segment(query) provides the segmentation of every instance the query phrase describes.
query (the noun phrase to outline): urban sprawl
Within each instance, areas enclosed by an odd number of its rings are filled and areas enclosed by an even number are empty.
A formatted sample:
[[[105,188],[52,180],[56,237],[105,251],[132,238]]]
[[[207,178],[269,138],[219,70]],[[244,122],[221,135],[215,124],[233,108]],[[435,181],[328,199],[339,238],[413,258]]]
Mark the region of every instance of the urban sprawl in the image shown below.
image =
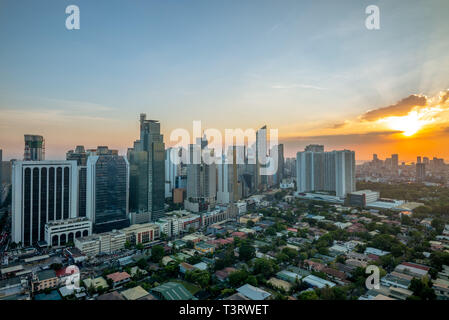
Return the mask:
[[[197,163],[179,161],[184,151],[176,152],[165,146],[159,122],[140,114],[140,137],[124,156],[104,145],[91,150],[79,145],[66,153],[66,160],[45,160],[45,139],[38,135],[25,135],[24,160],[3,161],[0,149],[0,300],[354,300],[449,300],[449,166],[441,159],[417,155],[416,162],[401,162],[397,153],[382,161],[375,153],[372,160],[356,165],[355,152],[350,150],[325,151],[324,145],[309,145],[294,158],[284,158],[283,143],[267,148],[266,125],[257,131],[257,153],[276,157],[277,169],[274,174],[260,175],[261,163],[251,162],[247,146],[231,146],[224,157],[240,157],[241,161],[210,163],[201,160]],[[190,156],[194,150],[213,155],[214,151],[204,136],[186,148]],[[370,270],[378,270],[378,280]]]

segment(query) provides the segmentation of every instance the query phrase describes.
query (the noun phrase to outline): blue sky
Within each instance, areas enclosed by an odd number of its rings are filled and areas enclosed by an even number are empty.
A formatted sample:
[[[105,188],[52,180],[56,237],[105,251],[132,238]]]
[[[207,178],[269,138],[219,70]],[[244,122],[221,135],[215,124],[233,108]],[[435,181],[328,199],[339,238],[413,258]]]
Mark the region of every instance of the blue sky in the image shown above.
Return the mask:
[[[449,87],[448,0],[409,1],[339,1],[193,0],[189,1],[175,0],[0,0],[0,145],[6,158],[22,157],[24,133],[44,134],[47,144],[47,157],[63,158],[66,151],[79,143],[91,147],[105,145],[125,151],[138,136],[138,114],[145,111],[150,118],[160,120],[167,140],[170,130],[180,127],[190,129],[194,120],[202,120],[204,127],[225,128],[258,128],[264,124],[279,129],[279,136],[298,141],[287,146],[287,154],[292,155],[307,142],[298,137],[316,134],[319,130],[357,117],[368,110],[390,105],[411,94],[431,95]],[[69,31],[65,27],[65,7],[71,4],[79,5],[81,15],[81,29]],[[365,8],[371,4],[380,6],[381,30],[370,31],[365,28]]]

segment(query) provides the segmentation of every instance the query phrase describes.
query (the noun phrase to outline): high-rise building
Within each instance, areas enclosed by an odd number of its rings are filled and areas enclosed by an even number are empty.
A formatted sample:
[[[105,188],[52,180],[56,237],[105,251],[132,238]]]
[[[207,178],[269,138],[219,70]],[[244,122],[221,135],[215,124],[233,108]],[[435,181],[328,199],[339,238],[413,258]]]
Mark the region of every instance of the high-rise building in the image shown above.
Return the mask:
[[[133,148],[128,149],[128,157],[130,164],[130,169],[131,174],[130,181],[130,211],[136,213],[148,215],[149,220],[154,221],[164,215],[165,187],[165,146],[163,140],[163,136],[160,132],[160,123],[155,120],[146,120],[146,114],[140,114],[140,140],[135,141]]]
[[[391,157],[391,166],[392,170],[398,171],[397,170],[399,165],[398,154],[392,154]]]
[[[417,159],[417,163],[422,163],[422,160],[421,156],[418,156]]]
[[[176,178],[178,175],[178,166],[180,166],[180,159],[179,154],[177,149],[173,148],[168,148],[165,152],[165,195],[166,198],[173,198],[173,191],[176,187]]]
[[[421,182],[425,180],[426,176],[426,164],[424,163],[417,163],[416,166],[416,181]]]
[[[262,126],[256,133],[256,161],[255,170],[256,168],[255,177],[255,185],[256,189],[263,189],[267,184],[268,180],[266,175],[261,175],[261,168],[264,168],[267,164],[267,151],[268,153],[267,144],[267,129],[266,125]]]
[[[305,151],[297,153],[297,188],[298,192],[303,192],[322,191],[333,192],[340,197],[344,197],[348,193],[355,191],[355,155],[354,151],[345,150],[325,152],[319,151]],[[317,150],[310,147],[308,150]]]
[[[86,204],[87,198],[87,163],[88,153],[86,153],[84,146],[78,146],[73,150],[69,150],[66,154],[66,160],[76,160],[78,167],[78,215],[80,217],[86,217],[87,213],[87,208]]]
[[[245,146],[230,146],[227,155],[223,154],[221,163],[217,164],[218,177],[217,190],[217,203],[224,204],[235,202],[242,198],[244,192],[241,188],[245,188],[243,181],[244,177],[243,178],[246,163],[245,154]]]
[[[87,184],[86,215],[94,224],[93,228],[95,233],[107,232],[116,229],[120,229],[129,226],[128,208],[129,186],[129,165],[126,157],[117,155],[112,153],[105,153],[104,150],[96,155],[89,156],[87,160]]]
[[[216,202],[217,188],[217,166],[214,160],[210,165],[204,161],[202,154],[212,157],[214,156],[214,150],[207,147],[207,139],[203,138],[198,140],[196,144],[189,145],[189,150],[188,155],[190,160],[187,165],[187,197],[184,203],[185,208],[193,212],[201,212],[206,211],[214,207]]]
[[[284,177],[285,176],[284,169],[285,162],[284,157],[284,146],[283,144],[279,144],[272,147],[272,152],[270,152],[272,157],[277,157],[277,167],[276,171],[273,175],[273,185],[279,186],[279,185]],[[273,152],[274,149],[276,149],[276,152]]]
[[[324,152],[324,145],[311,144],[311,145],[306,146],[304,151],[313,152]]]
[[[45,160],[45,142],[43,137],[39,135],[27,135],[29,134],[25,135],[24,134],[25,142],[24,157],[24,161],[40,161]]]
[[[45,225],[51,221],[60,221],[77,217],[77,165],[76,161],[13,161],[12,178],[12,241],[21,243],[26,246],[34,244],[40,241],[45,241]]]

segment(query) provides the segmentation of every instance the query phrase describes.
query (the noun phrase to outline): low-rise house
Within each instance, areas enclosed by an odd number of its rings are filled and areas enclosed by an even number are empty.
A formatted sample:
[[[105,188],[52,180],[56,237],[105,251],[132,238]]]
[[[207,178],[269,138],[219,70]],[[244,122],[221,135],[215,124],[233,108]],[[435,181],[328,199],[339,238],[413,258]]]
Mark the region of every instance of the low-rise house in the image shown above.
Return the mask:
[[[115,291],[101,295],[96,298],[96,300],[125,300],[125,299],[119,292]]]
[[[175,282],[168,282],[161,285],[150,290],[155,297],[160,300],[197,300],[182,284]]]
[[[366,255],[370,255],[371,254],[380,257],[388,254],[391,252],[381,250],[376,248],[368,247],[365,250],[364,254]]]
[[[245,284],[237,289],[238,292],[244,296],[251,300],[265,300],[271,297],[271,293],[268,292],[260,288],[256,287],[253,286],[249,284]]]
[[[194,266],[190,264],[185,262],[181,262],[179,265],[179,269],[180,273],[184,274],[188,271],[192,271],[196,269],[195,268]]]
[[[287,281],[291,283],[294,283],[298,281],[302,278],[302,276],[294,272],[287,270],[283,270],[276,273],[276,277],[282,280]]]
[[[84,279],[83,282],[86,288],[88,289],[92,288],[95,290],[104,289],[108,289],[109,287],[109,286],[106,280],[102,277],[98,277],[93,279],[90,278]]]
[[[56,273],[54,270],[48,269],[50,270],[45,270],[37,272],[33,277],[32,282],[32,292],[37,292],[45,289],[52,288],[56,287],[58,284],[58,276],[57,278]]]
[[[107,279],[108,279],[112,280],[113,286],[113,288],[116,288],[121,286],[130,281],[131,281],[131,276],[126,272],[117,272],[107,275]]]
[[[313,275],[309,275],[302,279],[302,282],[307,284],[308,285],[313,288],[320,288],[318,289],[325,288],[326,286],[330,287],[334,287],[336,284],[332,282]]]
[[[410,285],[411,281],[403,278],[401,278],[391,274],[387,274],[387,275],[381,278],[381,283],[383,286],[390,287],[394,287],[399,288],[408,289],[409,285]]]
[[[432,287],[434,290],[438,300],[449,300],[449,281],[444,279],[438,278],[433,283],[433,287]]]
[[[397,266],[396,265],[395,271],[398,272],[410,275],[414,277],[421,278],[427,275],[430,269],[430,267],[419,264],[408,262],[403,262],[403,263]]]
[[[219,281],[226,281],[231,273],[236,271],[238,270],[232,267],[228,267],[221,270],[216,271],[215,274],[215,275]]]
[[[138,300],[143,298],[150,294],[140,286],[136,286],[136,287],[125,290],[121,292],[121,295],[127,300]]]
[[[290,283],[281,279],[275,278],[276,277],[271,277],[267,282],[273,286],[273,287],[284,290],[285,292],[289,292],[292,288],[294,286]]]
[[[304,260],[303,264],[306,269],[310,271],[317,271],[317,272],[321,271],[326,267],[324,264],[310,260]]]
[[[205,242],[199,242],[194,244],[194,249],[202,253],[213,253],[215,249],[215,245],[210,244]]]

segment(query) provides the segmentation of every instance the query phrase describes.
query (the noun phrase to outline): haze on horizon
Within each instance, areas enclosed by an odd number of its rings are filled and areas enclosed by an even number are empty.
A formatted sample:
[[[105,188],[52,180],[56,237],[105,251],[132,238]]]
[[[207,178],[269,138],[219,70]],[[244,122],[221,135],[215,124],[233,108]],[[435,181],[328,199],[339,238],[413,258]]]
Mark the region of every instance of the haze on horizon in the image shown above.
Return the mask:
[[[46,159],[65,159],[65,152],[79,144],[91,149],[103,144],[125,153],[138,137],[139,113],[146,112],[149,118],[159,120],[167,147],[175,143],[169,141],[170,132],[177,128],[191,129],[193,120],[201,120],[204,128],[231,129],[260,128],[263,124],[279,130],[280,142],[285,144],[286,156],[291,157],[310,143],[324,144],[327,149],[353,149],[358,160],[368,160],[376,152],[381,159],[398,152],[400,161],[415,161],[416,155],[449,158],[449,82],[448,0],[360,1],[235,0],[223,1],[194,0],[190,1],[50,0],[0,0],[0,148],[5,159],[23,158],[24,134],[41,134],[46,139]],[[68,31],[65,27],[65,8],[71,4],[79,5],[81,13],[81,30]],[[380,7],[381,29],[373,31],[365,29],[365,9],[370,3]]]

